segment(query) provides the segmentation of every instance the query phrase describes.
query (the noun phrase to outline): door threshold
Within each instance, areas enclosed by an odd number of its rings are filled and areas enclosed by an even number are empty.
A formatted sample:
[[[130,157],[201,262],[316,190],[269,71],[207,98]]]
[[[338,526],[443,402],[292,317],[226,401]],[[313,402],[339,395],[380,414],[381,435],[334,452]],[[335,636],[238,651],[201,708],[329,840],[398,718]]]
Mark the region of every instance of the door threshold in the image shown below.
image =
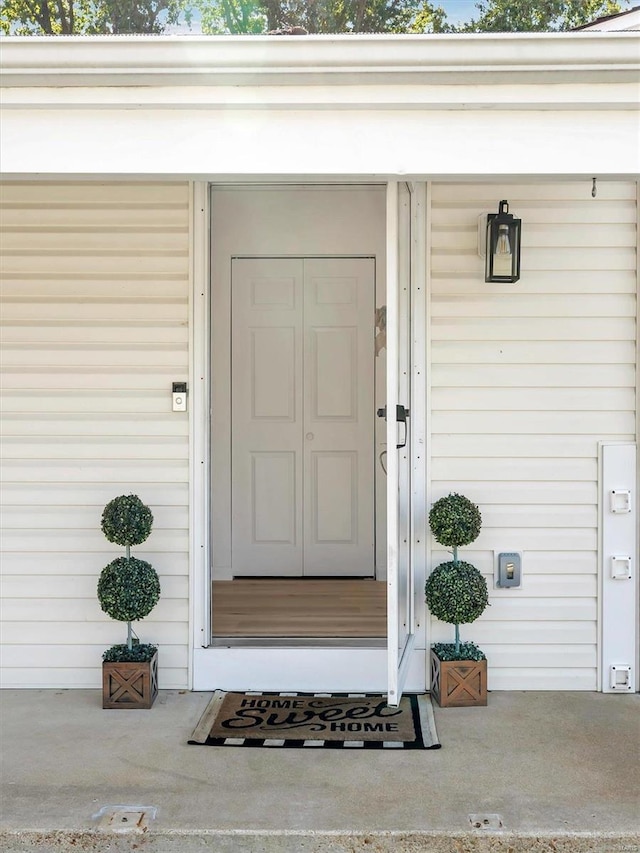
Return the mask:
[[[385,693],[387,688],[388,652],[385,645],[370,648],[322,647],[207,647],[196,647],[193,652],[193,689],[197,691],[211,691],[216,689],[238,691],[350,692]],[[404,689],[413,692],[424,692],[427,670],[427,653],[423,648],[411,651],[411,664]],[[379,644],[381,638],[373,638]],[[344,643],[344,638],[336,641]]]
[[[380,637],[337,638],[331,637],[324,638],[318,637],[214,637],[208,648],[343,648],[386,648],[387,644],[386,638]]]

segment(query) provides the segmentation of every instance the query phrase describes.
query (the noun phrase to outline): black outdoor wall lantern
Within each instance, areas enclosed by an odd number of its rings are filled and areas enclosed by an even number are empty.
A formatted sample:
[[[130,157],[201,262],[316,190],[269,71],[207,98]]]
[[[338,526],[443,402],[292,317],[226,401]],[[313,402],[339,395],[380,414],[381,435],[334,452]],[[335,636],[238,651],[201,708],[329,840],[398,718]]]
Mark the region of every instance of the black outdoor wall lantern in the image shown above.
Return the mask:
[[[516,283],[520,277],[521,236],[521,221],[509,213],[509,207],[507,199],[499,202],[499,209],[497,214],[488,214],[486,223],[485,264],[485,282],[504,283]]]

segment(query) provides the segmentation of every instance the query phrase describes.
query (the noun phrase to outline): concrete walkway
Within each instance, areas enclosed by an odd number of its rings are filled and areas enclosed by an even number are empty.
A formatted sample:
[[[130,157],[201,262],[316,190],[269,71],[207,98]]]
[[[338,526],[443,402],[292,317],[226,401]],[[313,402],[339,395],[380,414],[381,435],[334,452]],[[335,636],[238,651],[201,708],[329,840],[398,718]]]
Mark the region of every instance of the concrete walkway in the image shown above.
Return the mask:
[[[640,696],[613,696],[591,693],[492,692],[487,708],[434,710],[442,750],[408,751],[256,750],[189,746],[186,741],[212,694],[162,691],[151,711],[102,711],[99,690],[9,690],[0,692],[2,770],[0,847],[5,851],[147,851],[151,853],[189,853],[193,851],[307,853],[451,851],[517,851],[631,853],[640,850]]]

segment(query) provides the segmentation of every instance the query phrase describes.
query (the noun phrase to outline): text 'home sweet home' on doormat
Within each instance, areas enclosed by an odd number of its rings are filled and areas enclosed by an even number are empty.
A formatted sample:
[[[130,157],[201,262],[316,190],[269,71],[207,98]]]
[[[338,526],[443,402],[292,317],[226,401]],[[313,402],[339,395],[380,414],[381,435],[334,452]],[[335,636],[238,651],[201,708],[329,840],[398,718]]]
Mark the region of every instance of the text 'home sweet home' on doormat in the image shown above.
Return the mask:
[[[390,707],[383,696],[364,694],[324,694],[236,692],[216,691],[189,740],[190,744],[215,746],[268,747],[300,748],[305,747],[386,749],[439,749],[432,706],[428,695],[407,695],[402,698],[398,707]]]

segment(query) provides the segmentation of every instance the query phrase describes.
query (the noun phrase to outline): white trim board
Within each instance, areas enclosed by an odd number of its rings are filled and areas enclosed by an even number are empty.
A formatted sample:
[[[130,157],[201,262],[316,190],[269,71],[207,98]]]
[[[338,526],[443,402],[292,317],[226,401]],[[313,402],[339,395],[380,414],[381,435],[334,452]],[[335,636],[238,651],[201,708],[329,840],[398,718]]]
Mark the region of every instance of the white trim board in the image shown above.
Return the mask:
[[[387,692],[386,648],[335,648],[331,647],[313,648],[235,648],[195,649],[195,669],[194,690],[226,689],[259,690],[277,689],[316,692]],[[424,691],[427,652],[423,649],[413,651],[408,665],[405,686],[406,691]]]
[[[100,36],[42,37],[4,37],[0,65],[5,86],[21,87],[120,86],[138,85],[155,88],[170,85],[186,86],[219,83],[234,86],[249,79],[254,86],[289,85],[320,79],[342,84],[354,78],[397,80],[414,84],[444,79],[457,84],[467,82],[477,85],[480,78],[503,84],[505,71],[510,81],[520,74],[535,80],[545,71],[547,84],[583,76],[589,83],[614,73],[627,78],[638,68],[637,32],[620,33],[511,33],[472,35],[351,34],[287,39],[265,36],[207,36],[199,35],[148,37],[122,35],[114,38]]]
[[[348,109],[198,109],[132,108],[125,106],[109,109],[61,107],[52,114],[40,109],[3,109],[3,174],[16,177],[38,173],[43,177],[97,175],[209,177],[213,180],[243,176],[249,180],[298,176],[377,179],[381,176],[406,175],[419,180],[444,175],[575,175],[590,176],[637,175],[640,171],[637,113],[627,108],[602,110],[598,107],[577,111],[565,109],[466,110],[382,109],[355,105]],[[610,146],[603,143],[603,123],[616,150],[616,158],[610,157]],[[495,139],[509,139],[509,146],[495,146]],[[425,140],[429,140],[429,159],[424,158]],[[262,142],[258,149],[253,143],[258,134]],[[45,136],[47,147],[37,144]]]
[[[194,650],[207,645],[211,634],[209,598],[202,592],[208,588],[211,556],[210,528],[209,467],[210,440],[209,433],[210,392],[209,371],[202,368],[209,363],[210,312],[209,235],[209,189],[207,183],[194,183],[192,187],[192,286],[190,320],[190,388],[189,392],[190,424],[190,552],[189,612],[190,618],[189,684],[192,690],[195,678]]]
[[[638,33],[590,33],[307,36],[303,38],[209,36],[4,38],[0,58],[2,83],[3,171],[5,176],[145,176],[221,179],[309,176],[415,177],[543,175],[637,175],[640,170],[637,109]]]

